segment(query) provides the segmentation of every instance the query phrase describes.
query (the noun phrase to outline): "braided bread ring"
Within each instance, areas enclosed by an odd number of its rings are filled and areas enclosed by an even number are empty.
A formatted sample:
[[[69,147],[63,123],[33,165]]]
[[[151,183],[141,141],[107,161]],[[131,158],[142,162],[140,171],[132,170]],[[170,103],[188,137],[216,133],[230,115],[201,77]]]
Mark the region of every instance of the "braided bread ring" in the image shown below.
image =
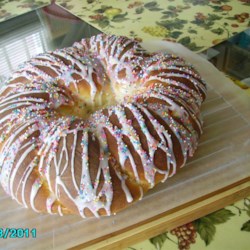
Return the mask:
[[[114,214],[141,198],[151,188],[175,174],[178,169],[184,165],[188,157],[192,156],[197,146],[198,139],[202,131],[202,123],[200,117],[200,106],[206,95],[206,87],[198,73],[181,58],[168,54],[147,52],[136,42],[127,38],[102,34],[76,43],[71,47],[41,54],[33,58],[19,68],[0,91],[0,130],[1,134],[0,149],[0,163],[1,183],[5,191],[18,202],[38,212],[47,212],[53,214],[79,214],[84,217],[107,215]]]

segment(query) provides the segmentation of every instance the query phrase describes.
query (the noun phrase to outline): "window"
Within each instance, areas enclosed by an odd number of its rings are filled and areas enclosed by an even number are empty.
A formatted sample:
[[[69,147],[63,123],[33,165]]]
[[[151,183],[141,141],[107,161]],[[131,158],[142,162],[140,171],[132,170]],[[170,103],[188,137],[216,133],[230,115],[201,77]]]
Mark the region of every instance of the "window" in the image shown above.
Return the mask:
[[[17,69],[20,64],[28,60],[33,56],[43,52],[48,49],[47,48],[44,31],[42,26],[38,20],[37,22],[31,25],[27,25],[22,28],[5,35],[1,37],[0,42],[0,80],[1,82],[7,78],[13,71]]]

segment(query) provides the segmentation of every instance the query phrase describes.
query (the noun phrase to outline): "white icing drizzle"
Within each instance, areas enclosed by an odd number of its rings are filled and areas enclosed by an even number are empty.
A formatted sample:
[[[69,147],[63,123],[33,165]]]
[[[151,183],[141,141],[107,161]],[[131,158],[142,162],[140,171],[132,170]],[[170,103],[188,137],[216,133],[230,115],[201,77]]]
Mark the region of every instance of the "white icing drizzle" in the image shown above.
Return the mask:
[[[35,198],[38,192],[39,191],[41,186],[42,186],[42,182],[40,177],[38,177],[34,182],[31,189],[30,198],[30,205],[33,210],[37,212],[39,212],[35,207]]]
[[[176,171],[176,160],[172,149],[173,149],[172,139],[170,134],[165,129],[150,113],[143,105],[139,104],[136,105],[142,110],[153,125],[158,135],[161,139],[161,142],[164,142],[164,136],[167,140],[167,151],[168,149],[167,156],[169,157],[167,162],[168,166],[167,165],[169,171],[170,168],[170,162],[172,166],[173,169],[172,172],[174,175]],[[182,148],[183,150],[183,146],[181,144]]]
[[[174,101],[170,98],[166,96],[161,94],[160,91],[157,93],[151,93],[151,97],[154,97],[167,102],[170,106],[168,109],[169,109],[176,112],[178,116],[182,118],[185,122],[188,122],[189,116],[192,116],[194,119],[197,125],[200,129],[201,132],[201,124],[198,118],[194,115],[194,111],[184,102],[179,98],[175,98]],[[179,105],[175,102],[178,101],[183,105],[181,106]],[[172,96],[170,93],[169,96]]]
[[[16,191],[16,196],[17,198],[17,193],[19,189],[20,185],[22,185],[21,196],[23,205],[26,207],[28,207],[28,206],[25,199],[25,193],[27,180],[28,180],[33,170],[36,165],[35,162],[35,158],[32,163],[27,167],[20,181]]]
[[[54,203],[56,200],[56,196],[53,194],[52,194],[47,198],[46,203],[47,212],[50,214],[52,214],[52,207]]]
[[[100,154],[102,158],[100,161],[96,177],[93,185],[91,180],[89,167],[88,144],[88,133],[86,130],[83,134],[81,145],[82,145],[82,171],[79,190],[79,196],[75,198],[74,202],[77,206],[79,210],[80,215],[85,218],[84,208],[88,208],[96,217],[99,217],[98,211],[102,208],[103,210],[104,208],[106,212],[109,216],[111,213],[110,208],[113,195],[112,186],[111,182],[107,157],[101,149]],[[97,189],[99,185],[100,175],[102,174],[105,180],[101,191],[97,194]],[[100,198],[105,194],[105,202],[101,201]]]
[[[55,55],[59,55],[65,58],[67,58],[67,60],[70,60],[72,65],[76,64],[75,65],[81,70],[81,75],[83,79],[87,79],[88,84],[89,83],[91,90],[91,98],[93,102],[97,91],[96,85],[93,79],[92,75],[94,72],[93,66],[93,62],[89,57],[85,57],[81,58],[81,61],[75,59],[75,58],[68,54],[61,52],[57,51],[59,52],[54,53]],[[69,82],[73,82],[75,81],[72,76],[72,73],[80,74],[79,73],[77,70],[70,69],[72,70],[69,72],[64,73],[61,77],[65,79],[66,83]]]
[[[15,157],[19,150],[21,146],[21,143],[30,135],[34,132],[38,130],[37,126],[35,125],[34,125],[30,127],[31,124],[26,124],[21,126],[8,138],[4,144],[0,153],[0,166],[2,166],[1,173],[1,183],[5,191],[9,194],[10,194],[10,187],[8,183],[10,179],[11,170],[12,170]],[[21,131],[25,131],[25,133],[18,137],[17,136]]]
[[[140,111],[137,107],[137,105],[129,104],[127,104],[126,107],[128,107],[133,114],[140,126],[140,128],[144,135],[146,136],[148,147],[150,159],[150,161],[154,162],[153,161],[155,152],[157,149],[158,148],[165,152],[167,157],[167,165],[168,163],[167,169],[166,171],[162,171],[156,170],[158,171],[162,174],[166,174],[165,175],[164,181],[168,176],[170,168],[169,163],[169,162],[174,160],[169,159],[174,157],[173,151],[171,145],[166,145],[165,141],[163,137],[159,135],[161,139],[161,141],[159,142],[151,135],[147,127]],[[156,121],[153,121],[149,119],[151,123],[154,123]]]
[[[61,205],[58,205],[58,214],[61,216],[63,216],[63,214],[62,210]]]
[[[31,145],[22,155],[19,159],[15,166],[14,171],[13,169],[10,177],[10,185],[9,183],[10,189],[10,194],[13,198],[14,196],[13,190],[14,184],[14,180],[18,170],[19,170],[20,165],[21,165],[24,160],[28,155],[28,154],[34,150],[33,142],[31,141],[29,144]],[[22,149],[21,147],[20,150]]]
[[[73,135],[74,135],[74,139],[72,147],[71,162],[71,177],[75,188],[79,193],[79,189],[78,186],[76,182],[75,175],[74,167],[75,157],[75,152],[77,141],[77,135],[78,131],[76,130],[74,130]]]

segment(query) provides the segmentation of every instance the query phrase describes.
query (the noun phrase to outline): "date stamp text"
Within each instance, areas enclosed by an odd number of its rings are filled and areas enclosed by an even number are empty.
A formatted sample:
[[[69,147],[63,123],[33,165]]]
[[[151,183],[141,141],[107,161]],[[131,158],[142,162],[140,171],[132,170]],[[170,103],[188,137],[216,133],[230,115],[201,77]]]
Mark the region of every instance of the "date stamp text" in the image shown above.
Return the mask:
[[[3,238],[1,239],[13,238],[11,239],[18,238],[36,238],[37,234],[37,232],[35,228],[31,229],[27,228],[0,228],[0,239]]]

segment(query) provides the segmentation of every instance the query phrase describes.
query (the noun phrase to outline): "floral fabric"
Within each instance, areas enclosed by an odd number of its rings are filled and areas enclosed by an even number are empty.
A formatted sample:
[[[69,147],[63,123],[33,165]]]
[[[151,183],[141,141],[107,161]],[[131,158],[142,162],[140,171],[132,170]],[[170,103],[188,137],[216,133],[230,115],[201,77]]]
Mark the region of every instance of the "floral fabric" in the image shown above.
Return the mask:
[[[127,248],[126,250],[184,250],[188,249],[193,250],[234,250],[238,249],[243,250],[250,250],[250,197],[249,197],[206,216],[170,231],[162,234],[138,244]]]
[[[96,28],[106,33],[131,37],[138,39],[139,41],[146,40],[158,39],[175,41],[180,43],[194,51],[202,51],[227,39],[235,34],[247,29],[250,25],[250,20],[249,16],[250,10],[250,0],[170,0],[166,1],[162,0],[145,0],[141,1],[129,0],[124,1],[116,0],[57,0],[56,3]]]
[[[0,3],[0,22],[7,20],[14,17],[28,12],[38,8],[42,7],[51,3],[51,0],[1,0]]]

